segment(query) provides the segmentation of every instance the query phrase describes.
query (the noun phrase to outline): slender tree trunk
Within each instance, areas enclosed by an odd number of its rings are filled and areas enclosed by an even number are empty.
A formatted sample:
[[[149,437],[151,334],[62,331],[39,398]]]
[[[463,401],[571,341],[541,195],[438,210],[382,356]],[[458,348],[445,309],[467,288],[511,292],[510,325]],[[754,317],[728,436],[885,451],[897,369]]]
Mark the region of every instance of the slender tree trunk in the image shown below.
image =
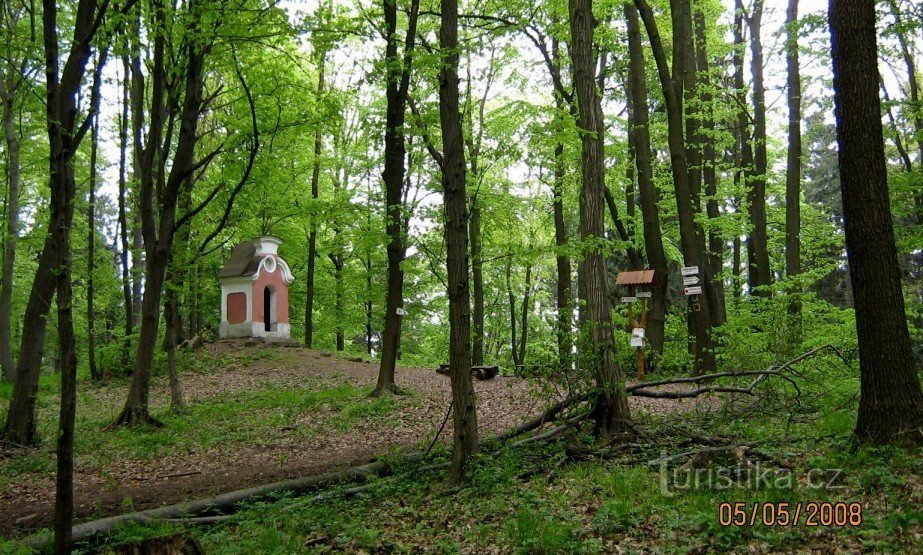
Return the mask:
[[[688,9],[688,0],[671,0],[671,13],[673,17],[673,40],[674,48],[672,77],[652,10],[645,0],[635,0],[650,40],[667,106],[668,118],[668,139],[680,232],[681,248],[686,266],[698,266],[708,278],[704,238],[696,227],[683,138],[683,94],[682,81],[684,73],[682,47],[690,42],[685,36],[690,30],[688,25],[683,25],[683,12]],[[689,301],[691,309],[697,305],[699,310],[691,310],[691,322],[695,338],[694,373],[701,374],[715,370],[714,346],[711,331],[712,322],[711,305],[708,299],[710,289],[704,286],[701,300],[697,302],[690,297]]]
[[[744,9],[743,0],[735,0],[733,65],[734,69],[734,86],[737,108],[736,140],[737,164],[735,174],[735,190],[750,190],[749,179],[753,166],[753,152],[750,131],[750,120],[746,109],[747,103],[747,97],[744,79],[744,55],[745,51],[744,32]],[[742,247],[741,240],[738,235],[735,239],[735,245],[737,249],[735,262],[735,285],[734,298],[738,300],[743,283],[740,279],[742,268]],[[748,230],[747,237],[747,247],[749,251],[752,233]],[[735,207],[739,208],[741,204],[735,200]]]
[[[772,284],[772,275],[769,261],[766,210],[766,183],[768,168],[766,137],[766,108],[763,69],[763,51],[761,39],[761,25],[763,9],[763,0],[755,0],[752,12],[749,19],[754,112],[753,119],[753,167],[747,179],[747,199],[751,230],[748,243],[748,276],[750,289],[755,295],[766,296],[768,291],[757,289]]]
[[[519,368],[522,364],[519,355],[517,336],[517,305],[511,282],[512,264],[512,253],[510,252],[507,257],[507,261],[505,273],[505,280],[507,291],[510,320],[510,336],[511,356],[514,367]]]
[[[563,369],[572,367],[573,335],[572,269],[570,257],[567,252],[568,239],[567,228],[564,213],[564,205],[566,166],[563,141],[558,140],[555,145],[554,156],[553,206],[553,215],[555,231],[556,265],[557,280],[556,295],[556,308],[557,312],[556,327],[559,366]],[[554,67],[559,69],[561,64],[558,39],[552,38],[552,56]],[[564,112],[565,102],[560,93],[556,89],[555,93],[556,119],[561,117]]]
[[[342,253],[336,254],[330,254],[329,257],[334,267],[334,280],[335,284],[334,291],[334,311],[336,320],[335,329],[335,347],[338,352],[345,351],[344,304],[344,291],[343,272],[344,262]]]
[[[829,8],[833,65],[834,98],[847,253],[855,305],[861,380],[858,418],[854,434],[858,440],[874,444],[897,443],[916,445],[923,443],[923,394],[915,367],[906,317],[890,209],[880,105],[875,0],[831,0]]]
[[[165,328],[164,347],[167,357],[167,366],[171,395],[171,411],[175,413],[182,413],[185,409],[185,402],[176,362],[176,347],[178,343],[178,331],[181,327],[181,321],[179,314],[176,289],[181,285],[173,281],[177,278],[174,259],[169,269],[166,281],[166,299],[164,305],[164,314]]]
[[[713,325],[719,326],[727,320],[724,296],[723,267],[724,244],[716,221],[720,216],[719,205],[717,197],[716,153],[714,143],[715,122],[712,90],[713,86],[707,48],[706,25],[705,15],[701,8],[697,8],[694,15],[695,48],[697,73],[697,87],[700,110],[701,130],[695,137],[701,150],[702,180],[704,186],[706,211],[710,224],[708,228],[708,261],[705,285],[709,287],[709,296]]]
[[[2,259],[3,267],[0,279],[0,367],[2,367],[2,378],[6,381],[13,381],[16,369],[12,354],[11,320],[13,281],[16,251],[19,229],[20,171],[20,147],[14,124],[15,110],[15,98],[8,83],[3,86],[2,103],[2,114],[7,158],[6,162],[8,190],[7,195],[7,211],[6,234],[2,245],[3,253]]]
[[[583,279],[586,285],[586,305],[590,342],[582,357],[594,372],[598,389],[592,414],[597,437],[604,439],[625,428],[631,419],[620,368],[615,358],[608,276],[605,259],[594,245],[605,238],[604,127],[602,109],[594,75],[595,61],[593,40],[594,22],[591,0],[569,0],[572,67],[578,108],[578,126],[582,133],[582,185],[580,197],[580,235],[583,248]]]
[[[91,43],[96,29],[91,23],[98,17],[95,0],[81,0],[77,7],[72,43],[63,74],[59,76],[57,5],[53,0],[42,0],[42,26],[45,51],[47,128],[49,143],[49,160],[51,199],[51,217],[49,229],[49,239],[55,255],[51,260],[57,292],[57,325],[61,380],[61,397],[56,449],[56,480],[54,521],[55,553],[64,554],[71,552],[71,532],[74,505],[73,486],[73,448],[76,405],[77,352],[73,320],[72,268],[70,236],[73,221],[76,186],[72,161],[83,136],[83,127],[78,128],[76,118],[78,111],[76,99],[91,51]],[[107,54],[100,53],[93,89],[90,118],[98,107],[100,75]]]
[[[449,360],[452,389],[454,434],[451,479],[456,482],[464,480],[467,461],[478,449],[476,403],[470,370],[471,362],[470,307],[468,277],[468,224],[466,182],[466,169],[459,102],[458,56],[458,0],[441,0],[440,49],[442,60],[439,82],[440,116],[443,149],[442,180],[444,191],[450,333],[449,348]]]
[[[625,4],[624,8],[628,29],[629,57],[629,75],[628,92],[632,98],[632,133],[638,179],[639,202],[642,215],[645,250],[650,267],[655,271],[656,281],[652,292],[646,335],[653,352],[663,354],[668,278],[667,260],[664,249],[658,209],[659,193],[653,179],[651,155],[648,100],[645,63],[637,8],[632,4]]]
[[[57,285],[53,269],[58,256],[56,243],[50,234],[46,238],[39,260],[23,319],[21,341],[15,376],[13,393],[2,435],[8,440],[19,445],[32,445],[38,442],[36,431],[35,408],[38,390],[38,386],[45,344],[46,320]]]
[[[557,285],[556,290],[556,308],[557,312],[556,327],[559,367],[564,368],[570,368],[572,355],[572,332],[573,310],[571,298],[572,294],[572,274],[570,258],[566,252],[568,242],[563,203],[565,170],[564,151],[563,143],[558,142],[555,147],[555,162],[553,212],[555,233]]]
[[[199,118],[203,105],[204,63],[210,44],[199,42],[194,18],[182,53],[186,61],[182,77],[182,100],[177,102],[179,129],[169,172],[161,157],[157,155],[163,137],[161,133],[167,105],[164,95],[169,93],[166,86],[165,37],[158,33],[154,38],[154,61],[152,70],[151,121],[148,126],[148,137],[141,166],[139,205],[146,252],[144,291],[141,309],[142,316],[130,391],[124,409],[116,419],[115,425],[161,424],[150,415],[149,406],[150,377],[156,345],[165,274],[171,259],[176,222],[177,202],[182,188],[193,168]],[[162,4],[155,11],[158,26],[167,18]],[[185,7],[191,15],[198,13],[201,5],[194,0]]]
[[[130,368],[131,346],[131,339],[134,329],[134,314],[132,288],[132,281],[134,277],[129,268],[129,253],[131,252],[127,214],[127,161],[130,90],[130,59],[126,53],[122,58],[124,73],[124,78],[122,98],[122,109],[119,120],[119,136],[120,144],[119,177],[118,217],[121,247],[119,256],[122,278],[123,302],[125,313],[125,336],[123,340],[122,363],[123,368],[127,373]]]
[[[789,0],[786,15],[787,43],[788,135],[786,186],[786,275],[790,279],[801,273],[800,242],[801,159],[802,153],[801,126],[801,84],[799,63],[798,26],[798,0]],[[801,286],[791,291],[792,295],[788,311],[792,317],[793,339],[796,343],[801,343],[801,302],[800,298]]]
[[[484,365],[484,289],[481,228],[481,210],[475,194],[472,203],[469,221],[469,231],[471,240],[473,308],[472,349],[472,363],[476,366]],[[476,175],[476,164],[472,162],[472,173]]]
[[[308,243],[306,289],[305,320],[305,346],[309,349],[313,348],[313,313],[315,290],[315,276],[317,252],[317,228],[316,221],[317,217],[316,210],[316,202],[319,197],[319,183],[321,163],[323,148],[323,138],[321,126],[315,128],[314,155],[312,166],[311,189],[311,197],[313,201]],[[317,97],[321,98],[324,92],[325,84],[325,69],[326,51],[319,51],[317,63],[318,67]]]
[[[90,374],[93,381],[99,381],[103,378],[97,368],[96,357],[96,319],[94,303],[95,292],[94,285],[96,226],[95,217],[97,166],[98,144],[98,118],[94,118],[92,125],[89,190],[87,214],[88,225],[87,246],[87,331],[87,357]]]
[[[528,318],[530,310],[530,299],[532,271],[532,264],[527,264],[525,274],[525,288],[522,306],[521,327],[521,332],[519,342],[519,361],[521,365],[525,366],[525,357],[527,349],[528,331]]]
[[[907,84],[909,95],[909,107],[912,114],[912,120],[920,155],[919,163],[923,170],[923,105],[921,105],[920,90],[916,65],[912,47],[907,37],[907,32],[904,28],[904,23],[899,6],[895,0],[888,0],[888,4],[897,24],[894,28],[899,42],[901,53],[907,72]]]
[[[371,396],[378,396],[395,391],[395,370],[400,344],[404,278],[402,265],[406,255],[405,239],[407,217],[404,202],[406,148],[403,130],[406,116],[407,93],[410,81],[413,47],[415,41],[418,1],[413,1],[409,18],[403,58],[398,55],[397,22],[397,0],[383,0],[386,28],[386,57],[388,72],[386,94],[387,98],[383,181],[385,188],[385,226],[389,241],[387,247],[387,276],[384,323],[381,358],[377,383]]]

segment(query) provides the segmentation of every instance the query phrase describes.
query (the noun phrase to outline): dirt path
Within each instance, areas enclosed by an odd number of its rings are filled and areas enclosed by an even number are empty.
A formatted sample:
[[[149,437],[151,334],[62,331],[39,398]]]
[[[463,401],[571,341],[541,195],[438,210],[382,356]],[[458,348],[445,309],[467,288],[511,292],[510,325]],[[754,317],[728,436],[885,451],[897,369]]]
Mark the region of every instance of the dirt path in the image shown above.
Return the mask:
[[[376,456],[399,450],[408,450],[432,438],[445,415],[450,397],[450,379],[431,370],[398,368],[397,382],[413,389],[413,396],[399,399],[384,423],[383,419],[360,419],[344,431],[330,425],[324,407],[301,414],[293,425],[282,426],[253,443],[225,445],[210,449],[191,448],[154,459],[119,459],[100,468],[75,468],[76,522],[136,510],[140,510],[275,481],[306,476],[368,462]],[[254,391],[264,387],[304,386],[305,380],[319,381],[329,388],[347,384],[371,389],[377,377],[377,365],[347,361],[322,352],[285,348],[284,359],[253,360],[237,357],[239,346],[212,344],[205,347],[207,355],[238,361],[225,369],[185,375],[184,386],[190,403],[244,391]],[[0,534],[7,537],[52,525],[54,493],[54,474],[23,473],[0,496]],[[499,377],[489,382],[476,382],[479,429],[482,437],[506,431],[540,411],[546,402],[529,393],[530,383],[516,378]],[[677,408],[675,403],[634,398],[631,404],[658,412]],[[102,392],[103,400],[117,407],[124,392],[116,388]],[[163,379],[155,381],[152,399],[166,400],[169,394]],[[451,437],[446,429],[441,439]],[[304,435],[304,428],[310,428],[312,433]]]

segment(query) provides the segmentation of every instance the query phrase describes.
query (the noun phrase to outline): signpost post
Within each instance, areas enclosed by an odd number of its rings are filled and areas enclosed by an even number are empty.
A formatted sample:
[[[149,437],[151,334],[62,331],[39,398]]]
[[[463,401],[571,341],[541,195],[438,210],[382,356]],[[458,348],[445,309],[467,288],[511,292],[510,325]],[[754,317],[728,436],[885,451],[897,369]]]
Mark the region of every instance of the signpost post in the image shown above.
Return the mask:
[[[654,283],[656,278],[654,270],[648,270],[620,272],[617,277],[616,284],[627,288],[626,295],[622,297],[622,302],[628,303],[628,329],[631,333],[630,345],[636,349],[637,359],[637,365],[636,376],[638,380],[644,380],[646,365],[644,349],[647,343],[645,332],[647,320],[647,299],[652,297],[651,287]],[[634,305],[639,299],[641,304],[637,319],[635,318]],[[641,289],[636,292],[635,287]]]

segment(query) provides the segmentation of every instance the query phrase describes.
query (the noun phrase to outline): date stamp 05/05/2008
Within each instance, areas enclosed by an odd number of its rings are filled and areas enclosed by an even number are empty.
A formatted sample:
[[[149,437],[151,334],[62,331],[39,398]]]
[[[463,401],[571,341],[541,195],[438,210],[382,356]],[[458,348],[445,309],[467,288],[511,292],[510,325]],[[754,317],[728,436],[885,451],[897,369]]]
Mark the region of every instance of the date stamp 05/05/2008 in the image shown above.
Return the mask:
[[[724,502],[718,505],[718,521],[721,526],[772,526],[787,527],[806,526],[810,527],[821,526],[857,527],[863,523],[863,508],[861,503],[828,502]]]

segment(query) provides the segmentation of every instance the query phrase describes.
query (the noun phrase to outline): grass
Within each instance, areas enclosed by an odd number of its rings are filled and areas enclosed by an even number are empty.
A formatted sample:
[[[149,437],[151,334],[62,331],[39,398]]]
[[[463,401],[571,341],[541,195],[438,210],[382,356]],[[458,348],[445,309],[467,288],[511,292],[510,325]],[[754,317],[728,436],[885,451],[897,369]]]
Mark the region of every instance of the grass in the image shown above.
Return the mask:
[[[111,422],[124,400],[130,382],[124,378],[114,379],[101,386],[82,380],[79,386],[75,454],[77,468],[86,470],[101,469],[125,459],[149,460],[186,452],[191,449],[204,450],[231,448],[238,445],[261,445],[279,435],[282,428],[287,436],[304,439],[315,433],[319,421],[340,431],[347,431],[362,419],[380,419],[385,422],[396,405],[391,398],[369,399],[367,389],[344,384],[335,377],[300,380],[296,383],[266,383],[254,390],[220,394],[190,403],[187,414],[175,415],[166,406],[168,394],[152,394],[154,415],[166,425],[161,428],[103,430]],[[0,488],[10,486],[26,474],[51,475],[54,471],[54,459],[50,439],[56,435],[59,376],[47,374],[41,376],[38,400],[38,430],[43,442],[40,448],[0,462]],[[260,361],[281,365],[294,362],[278,349],[265,348],[243,352],[237,357],[204,353],[184,357],[183,362],[184,373],[212,373],[233,365],[249,367]],[[11,394],[11,385],[0,383],[0,413],[5,414]],[[154,384],[162,386],[165,379],[157,374]]]
[[[459,487],[448,483],[444,472],[412,473],[413,464],[395,460],[395,475],[379,481],[369,492],[349,498],[333,497],[315,504],[309,498],[282,495],[247,505],[230,522],[185,530],[199,540],[209,554],[318,552],[429,552],[604,553],[616,551],[672,553],[836,551],[915,553],[922,549],[923,515],[916,503],[923,492],[923,450],[909,451],[892,448],[854,448],[849,439],[855,416],[855,373],[836,374],[823,362],[801,368],[799,397],[783,384],[768,383],[759,401],[688,417],[636,414],[636,421],[651,433],[651,439],[615,449],[609,459],[571,457],[564,442],[510,448],[487,444],[469,468],[470,480]],[[346,430],[361,419],[390,419],[397,408],[389,398],[367,399],[365,391],[332,380],[325,382],[274,386],[194,403],[188,416],[174,417],[159,412],[168,425],[161,430],[97,432],[98,426],[107,421],[106,413],[84,409],[78,452],[83,464],[103,464],[113,453],[143,459],[194,447],[206,449],[224,444],[262,442],[268,433],[303,418],[322,414],[338,429]],[[686,480],[679,463],[666,468],[648,462],[685,449],[670,440],[678,427],[705,435],[737,438],[794,464],[788,480],[777,464],[763,480]],[[794,526],[763,525],[724,525],[718,508],[725,503],[742,503],[747,510],[755,504],[829,502],[862,504],[861,526],[805,526],[805,513]],[[129,524],[108,537],[110,544],[182,531],[178,526]],[[47,473],[51,458],[5,462],[0,477],[37,466]],[[252,364],[276,354],[249,354],[244,364]],[[0,543],[0,552],[15,552],[15,544]],[[730,466],[719,458],[710,468]],[[587,445],[587,437],[568,440]],[[90,387],[85,408],[95,395]]]
[[[523,553],[606,553],[618,548],[630,551],[645,549],[666,553],[746,551],[787,551],[817,547],[912,553],[921,547],[912,532],[920,533],[921,513],[900,489],[919,472],[919,454],[888,450],[860,450],[851,457],[843,457],[834,444],[814,446],[825,464],[844,464],[844,489],[819,491],[796,486],[790,489],[705,489],[663,492],[657,468],[594,461],[563,465],[526,479],[519,478],[523,471],[547,468],[548,462],[561,459],[561,445],[503,450],[475,461],[470,482],[462,487],[448,485],[443,474],[430,474],[384,480],[369,495],[310,504],[304,499],[281,498],[250,505],[233,522],[191,531],[209,552],[218,554],[363,551],[409,553],[424,550],[449,553],[501,551]],[[723,501],[805,503],[820,500],[862,502],[866,507],[860,527],[721,526],[717,508]]]

